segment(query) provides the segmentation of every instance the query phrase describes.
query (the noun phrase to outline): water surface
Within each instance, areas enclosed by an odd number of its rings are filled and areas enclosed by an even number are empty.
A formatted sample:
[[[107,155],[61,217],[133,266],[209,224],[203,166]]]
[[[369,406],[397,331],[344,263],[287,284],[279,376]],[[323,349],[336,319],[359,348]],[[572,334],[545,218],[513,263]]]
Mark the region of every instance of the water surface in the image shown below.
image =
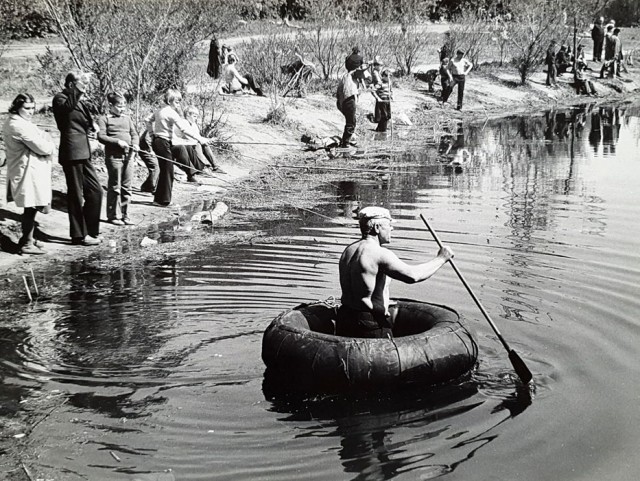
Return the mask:
[[[287,235],[286,241],[210,249],[148,266],[95,273],[79,262],[46,279],[62,295],[5,312],[0,329],[1,416],[7,418],[43,399],[51,408],[24,441],[40,455],[29,466],[36,477],[62,479],[298,480],[302,479],[413,480],[417,479],[636,480],[640,465],[634,453],[640,440],[638,337],[640,254],[640,108],[625,105],[613,107],[582,107],[530,117],[514,117],[460,128],[434,145],[421,142],[420,132],[396,132],[417,145],[408,155],[362,161],[381,172],[356,174],[324,186],[330,200],[310,211],[289,210],[284,221],[254,226],[274,235]],[[440,388],[346,398],[338,396],[303,398],[264,393],[261,335],[273,316],[299,303],[338,295],[337,263],[344,246],[359,236],[350,212],[365,204],[385,205],[397,219],[391,247],[406,262],[420,262],[438,251],[418,216],[422,212],[456,253],[456,263],[505,336],[535,374],[535,393],[519,387],[503,348],[449,266],[428,282],[415,285],[392,284],[392,295],[448,304],[469,319],[481,345],[478,368],[469,379]]]

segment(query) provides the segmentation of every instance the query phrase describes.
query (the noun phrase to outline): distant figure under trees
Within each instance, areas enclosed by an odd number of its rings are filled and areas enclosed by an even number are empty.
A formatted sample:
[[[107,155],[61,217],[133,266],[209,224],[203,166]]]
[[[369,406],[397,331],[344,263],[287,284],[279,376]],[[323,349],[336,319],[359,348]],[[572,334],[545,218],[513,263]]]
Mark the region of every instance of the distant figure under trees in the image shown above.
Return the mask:
[[[602,62],[602,53],[604,40],[605,36],[604,25],[604,17],[600,17],[596,22],[593,27],[591,32],[591,36],[593,41],[593,61],[598,62]]]
[[[214,79],[219,79],[221,72],[221,51],[219,43],[216,37],[214,35],[210,42],[208,58],[207,74]]]

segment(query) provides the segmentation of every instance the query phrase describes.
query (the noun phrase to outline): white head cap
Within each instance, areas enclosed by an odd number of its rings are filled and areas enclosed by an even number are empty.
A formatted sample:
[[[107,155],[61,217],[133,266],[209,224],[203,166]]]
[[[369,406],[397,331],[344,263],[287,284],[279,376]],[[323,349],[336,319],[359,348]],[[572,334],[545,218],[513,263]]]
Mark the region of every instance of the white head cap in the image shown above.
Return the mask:
[[[358,211],[357,215],[358,219],[362,222],[367,221],[371,219],[385,218],[391,221],[393,220],[389,210],[385,208],[374,206],[368,206]]]

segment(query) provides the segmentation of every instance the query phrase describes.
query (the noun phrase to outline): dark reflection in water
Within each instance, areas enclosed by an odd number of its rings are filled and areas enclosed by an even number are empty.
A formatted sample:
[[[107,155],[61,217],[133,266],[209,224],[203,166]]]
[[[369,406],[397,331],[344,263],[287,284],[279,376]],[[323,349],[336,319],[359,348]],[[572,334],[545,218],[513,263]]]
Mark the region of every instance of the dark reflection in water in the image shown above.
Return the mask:
[[[323,430],[315,434],[313,429],[306,430],[300,437],[320,435],[340,438],[338,455],[346,473],[355,473],[354,480],[385,480],[414,471],[419,479],[431,479],[454,472],[458,466],[472,458],[478,451],[496,438],[498,433],[491,432],[501,424],[521,414],[532,403],[529,389],[522,386],[493,408],[492,414],[508,411],[508,415],[482,432],[470,436],[468,431],[452,432],[451,425],[455,423],[455,418],[474,411],[483,405],[484,401],[478,399],[478,389],[475,382],[466,382],[425,390],[401,390],[394,393],[339,396],[322,396],[310,398],[282,393],[275,394],[267,388],[265,395],[270,402],[272,411],[288,415],[281,422],[294,423],[314,421],[330,425],[332,429],[327,432]],[[449,464],[432,463],[437,452],[424,452],[420,446],[431,441],[437,449],[450,440],[456,440],[451,449],[468,448],[464,457]],[[402,436],[397,433],[399,429],[410,431],[411,436]]]
[[[180,479],[300,479],[308,470],[321,479],[427,479],[450,474],[466,479],[497,479],[606,479],[591,472],[601,463],[618,467],[617,453],[627,454],[639,439],[627,429],[636,419],[637,388],[627,380],[637,378],[637,341],[638,229],[629,219],[636,219],[638,204],[631,189],[618,189],[616,182],[628,181],[626,172],[606,170],[609,164],[626,168],[634,187],[638,184],[635,161],[617,159],[640,139],[637,106],[586,106],[451,128],[436,141],[402,157],[370,159],[364,172],[325,185],[326,200],[309,212],[291,207],[254,226],[241,217],[239,229],[255,228],[273,236],[287,236],[282,243],[218,247],[209,252],[173,255],[154,265],[94,272],[81,263],[66,266],[49,281],[60,294],[28,308],[7,302],[0,329],[0,422],[28,410],[28,400],[58,392],[68,400],[30,436],[29,442],[43,444],[41,463],[65,469],[87,479],[128,479],[123,473],[158,473],[172,468]],[[417,219],[420,211],[435,219],[444,239],[453,244],[468,279],[533,372],[541,394],[531,410],[531,395],[517,386],[507,358],[487,325],[479,323],[480,366],[467,381],[433,390],[357,397],[296,397],[265,389],[260,354],[261,333],[273,317],[293,304],[337,295],[336,264],[343,247],[359,235],[352,217],[355,208],[368,203],[390,207],[397,220],[392,248],[407,261],[417,261],[436,249]],[[478,314],[455,278],[445,273],[425,290],[393,284],[394,296],[429,298],[453,305],[473,322]],[[155,236],[170,241],[171,226]],[[121,463],[104,454],[105,450],[121,454]],[[528,469],[540,477],[517,477]],[[593,455],[585,459],[583,446],[588,444]],[[592,393],[610,392],[610,401]]]

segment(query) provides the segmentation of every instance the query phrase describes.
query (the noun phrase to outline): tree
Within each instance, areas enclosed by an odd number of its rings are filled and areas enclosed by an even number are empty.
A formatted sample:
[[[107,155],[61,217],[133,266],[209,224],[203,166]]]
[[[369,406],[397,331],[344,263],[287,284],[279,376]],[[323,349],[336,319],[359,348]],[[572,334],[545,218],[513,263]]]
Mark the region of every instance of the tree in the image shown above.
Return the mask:
[[[559,2],[552,1],[542,2],[535,0],[521,0],[514,4],[512,12],[514,19],[509,25],[508,37],[513,51],[513,61],[519,71],[521,84],[525,84],[527,80],[543,62],[545,54],[551,40],[561,38],[566,38],[566,28],[564,24],[564,10]]]
[[[108,92],[115,90],[122,91],[128,98],[136,100],[136,115],[139,115],[140,99],[150,98],[170,87],[183,88],[186,66],[197,54],[196,44],[230,24],[229,18],[234,13],[223,0],[137,0],[133,2],[126,0],[44,0],[50,14],[76,68],[92,73],[96,79],[94,98],[100,105]],[[55,68],[55,64],[42,59],[43,67]],[[64,72],[49,72],[63,77]]]

